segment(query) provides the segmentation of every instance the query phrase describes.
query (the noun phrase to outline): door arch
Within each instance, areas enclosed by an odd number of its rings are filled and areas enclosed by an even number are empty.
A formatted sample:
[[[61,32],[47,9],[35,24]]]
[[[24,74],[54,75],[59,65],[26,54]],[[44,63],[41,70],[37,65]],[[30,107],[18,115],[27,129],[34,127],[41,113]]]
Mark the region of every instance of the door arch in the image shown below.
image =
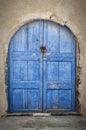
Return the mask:
[[[71,111],[71,112],[76,110],[76,43],[75,38],[71,31],[65,26],[62,26],[58,24],[51,21],[43,20],[38,20],[25,25],[18,30],[12,38],[10,42],[9,51],[9,62],[8,66],[9,70],[9,77],[8,75],[9,81],[9,112],[42,112],[61,111]]]

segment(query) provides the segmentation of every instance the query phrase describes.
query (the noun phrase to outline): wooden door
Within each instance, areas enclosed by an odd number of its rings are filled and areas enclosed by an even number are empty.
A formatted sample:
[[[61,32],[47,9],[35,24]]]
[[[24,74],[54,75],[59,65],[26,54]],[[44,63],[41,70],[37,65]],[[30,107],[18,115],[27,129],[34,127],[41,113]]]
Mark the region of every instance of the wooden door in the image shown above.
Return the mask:
[[[9,70],[9,111],[12,112],[40,112],[61,111],[75,111],[75,93],[76,71],[76,61],[75,54],[76,50],[75,43],[75,39],[73,35],[69,29],[65,26],[60,26],[60,25],[53,22],[48,21],[44,20],[39,20],[41,21],[35,21],[22,27],[19,31],[17,31],[11,40],[9,48],[9,65],[8,63]]]

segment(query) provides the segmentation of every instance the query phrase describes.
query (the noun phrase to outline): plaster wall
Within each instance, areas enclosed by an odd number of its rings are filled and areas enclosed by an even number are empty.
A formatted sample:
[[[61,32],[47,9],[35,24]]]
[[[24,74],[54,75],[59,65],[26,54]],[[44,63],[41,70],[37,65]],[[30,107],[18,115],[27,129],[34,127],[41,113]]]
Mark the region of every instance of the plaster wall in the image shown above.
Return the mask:
[[[65,25],[64,24],[68,26],[74,34],[77,40],[77,69],[77,74],[79,78],[78,77],[78,82],[77,86],[79,94],[78,93],[79,108],[81,113],[85,115],[86,113],[86,0],[41,0],[0,0],[0,115],[4,114],[6,113],[8,109],[7,90],[7,84],[5,79],[6,75],[6,64],[8,49],[9,43],[11,38],[16,31],[23,25],[30,22],[31,21],[37,19],[46,19],[54,21],[63,25]]]

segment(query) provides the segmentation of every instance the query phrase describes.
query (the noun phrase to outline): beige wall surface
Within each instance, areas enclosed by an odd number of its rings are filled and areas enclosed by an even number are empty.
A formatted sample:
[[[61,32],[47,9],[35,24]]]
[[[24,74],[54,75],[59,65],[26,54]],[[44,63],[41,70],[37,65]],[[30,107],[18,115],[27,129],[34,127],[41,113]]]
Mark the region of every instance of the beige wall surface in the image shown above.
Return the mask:
[[[7,90],[7,84],[5,79],[6,75],[6,63],[8,50],[8,46],[11,38],[16,31],[23,25],[30,22],[31,21],[37,19],[46,19],[54,21],[63,25],[65,25],[64,24],[68,26],[74,34],[77,40],[77,69],[77,87],[79,94],[78,93],[77,109],[81,109],[78,111],[81,111],[82,114],[86,114],[86,0],[0,0],[0,115],[1,115],[6,113],[8,109]]]

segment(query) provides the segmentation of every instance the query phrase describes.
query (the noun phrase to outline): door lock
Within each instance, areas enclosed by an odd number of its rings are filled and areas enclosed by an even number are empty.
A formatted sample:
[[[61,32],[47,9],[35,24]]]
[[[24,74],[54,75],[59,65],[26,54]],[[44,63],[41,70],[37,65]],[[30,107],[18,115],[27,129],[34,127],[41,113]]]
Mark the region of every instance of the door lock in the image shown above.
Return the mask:
[[[41,46],[40,49],[43,55],[46,53],[46,47],[45,46]]]

